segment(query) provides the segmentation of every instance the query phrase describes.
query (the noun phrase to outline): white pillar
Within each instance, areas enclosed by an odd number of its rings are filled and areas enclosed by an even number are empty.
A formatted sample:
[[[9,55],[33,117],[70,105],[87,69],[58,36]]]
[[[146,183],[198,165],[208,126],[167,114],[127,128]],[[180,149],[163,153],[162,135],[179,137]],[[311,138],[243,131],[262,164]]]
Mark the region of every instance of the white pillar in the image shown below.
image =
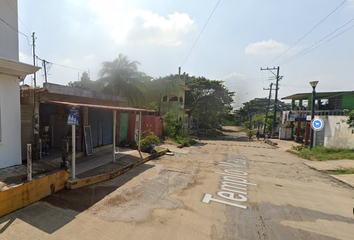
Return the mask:
[[[138,132],[138,151],[140,155],[141,159],[142,158],[141,149],[141,130],[142,114],[140,110],[139,113],[139,117]]]
[[[76,126],[74,125],[72,125],[72,179],[75,179],[76,176],[75,175],[76,165],[75,167],[76,163],[76,135],[75,137],[76,133],[75,130]]]
[[[112,162],[116,161],[115,160],[116,146],[116,110],[113,110],[113,135],[112,133],[113,137],[113,145],[112,158]]]

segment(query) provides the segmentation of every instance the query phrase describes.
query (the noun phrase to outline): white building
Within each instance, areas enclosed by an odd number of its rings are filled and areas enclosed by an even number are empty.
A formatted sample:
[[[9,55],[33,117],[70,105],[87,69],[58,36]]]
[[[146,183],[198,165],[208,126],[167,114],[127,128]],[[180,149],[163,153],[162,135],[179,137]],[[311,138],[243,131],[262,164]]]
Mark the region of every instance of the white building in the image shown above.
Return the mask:
[[[14,29],[18,29],[17,6],[17,0],[9,0],[5,1],[0,1],[0,76],[0,169],[22,163],[21,152],[21,128],[20,105],[20,79],[39,70],[41,68],[19,62],[19,47],[18,32]]]

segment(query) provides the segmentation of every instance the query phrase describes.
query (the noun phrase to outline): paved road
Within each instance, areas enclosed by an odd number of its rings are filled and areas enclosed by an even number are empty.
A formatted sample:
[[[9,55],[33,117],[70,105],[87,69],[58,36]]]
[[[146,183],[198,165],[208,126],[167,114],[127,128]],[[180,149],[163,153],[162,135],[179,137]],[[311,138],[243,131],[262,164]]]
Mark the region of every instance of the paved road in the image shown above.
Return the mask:
[[[239,141],[205,141],[193,147],[180,149],[170,147],[175,154],[151,161],[115,179],[76,190],[64,190],[37,203],[0,218],[0,240],[27,239],[194,239],[280,239],[354,239],[354,189],[328,176],[313,170],[303,164],[303,160],[280,149],[276,149],[260,141],[245,142]],[[228,128],[228,134],[242,136],[235,128]]]

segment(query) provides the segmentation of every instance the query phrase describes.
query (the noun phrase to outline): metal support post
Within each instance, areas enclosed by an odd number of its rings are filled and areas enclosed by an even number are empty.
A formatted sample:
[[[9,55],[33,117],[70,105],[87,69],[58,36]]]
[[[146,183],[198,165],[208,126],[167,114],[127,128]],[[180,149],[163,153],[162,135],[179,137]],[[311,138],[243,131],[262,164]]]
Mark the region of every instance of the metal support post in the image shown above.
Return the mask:
[[[72,179],[74,179],[77,177],[75,176],[76,170],[76,148],[75,150],[76,142],[76,130],[75,132],[76,126],[74,125],[72,125]]]
[[[112,158],[112,162],[116,161],[115,160],[116,148],[116,112],[118,111],[114,110],[113,111],[113,145]]]
[[[27,181],[32,181],[32,148],[31,144],[27,144]]]
[[[141,158],[142,158],[141,149],[141,130],[142,114],[140,110],[139,112],[139,117],[138,132],[138,151]]]

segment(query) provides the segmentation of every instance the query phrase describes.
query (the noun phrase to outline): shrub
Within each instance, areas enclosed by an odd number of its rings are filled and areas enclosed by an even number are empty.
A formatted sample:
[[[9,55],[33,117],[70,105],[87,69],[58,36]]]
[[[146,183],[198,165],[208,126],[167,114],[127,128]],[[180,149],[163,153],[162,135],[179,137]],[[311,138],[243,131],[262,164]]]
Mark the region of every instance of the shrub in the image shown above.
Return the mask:
[[[160,142],[160,141],[159,137],[154,134],[154,132],[149,129],[145,131],[142,133],[141,140],[142,138],[141,143],[141,145],[144,146],[149,146],[154,145]]]
[[[176,137],[176,142],[180,144],[181,144],[186,147],[190,147],[190,146],[195,144],[197,142],[189,136],[180,135]]]
[[[176,129],[177,125],[178,125],[176,121],[174,112],[172,111],[168,111],[163,117],[162,115],[163,123],[163,132],[164,136],[172,137],[176,135]]]

